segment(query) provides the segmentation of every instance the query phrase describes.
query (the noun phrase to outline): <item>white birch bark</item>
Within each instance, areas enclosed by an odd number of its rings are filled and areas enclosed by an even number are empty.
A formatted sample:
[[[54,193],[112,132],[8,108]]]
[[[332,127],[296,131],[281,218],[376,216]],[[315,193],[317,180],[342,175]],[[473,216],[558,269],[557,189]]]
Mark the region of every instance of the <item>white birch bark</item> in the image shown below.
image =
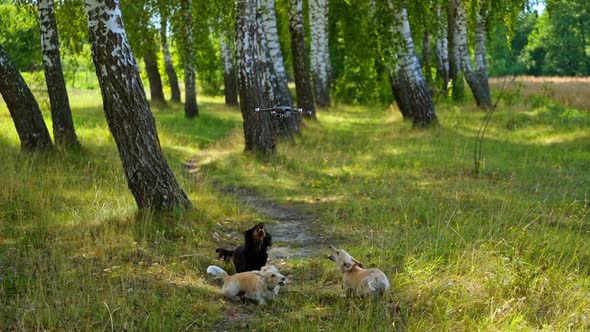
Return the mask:
[[[273,106],[283,105],[292,106],[292,100],[288,86],[287,79],[280,50],[276,26],[276,19],[273,0],[259,0],[259,8],[257,18],[257,31],[260,43],[259,52],[263,70],[263,80],[267,100],[271,102]],[[275,129],[278,137],[287,138],[291,138],[298,130],[299,117],[295,115],[287,117],[273,119]],[[277,70],[282,70],[282,75]],[[267,31],[268,27],[272,31]]]
[[[223,68],[224,83],[225,95],[225,101],[226,105],[230,106],[234,106],[238,105],[237,79],[235,66],[234,65],[234,57],[233,50],[227,35],[222,30],[219,34],[219,40],[222,60]]]
[[[423,127],[437,122],[434,107],[434,103],[425,78],[416,55],[406,8],[402,0],[388,0],[389,7],[393,12],[393,21],[391,27],[394,51],[392,50],[393,61],[392,82],[395,97],[401,112],[404,116],[412,119],[414,126]]]
[[[165,158],[161,149],[154,119],[150,110],[145,91],[139,73],[139,69],[129,43],[124,26],[119,0],[85,0],[87,19],[94,63],[101,91],[105,116],[117,146],[129,187],[140,209],[169,210],[191,208],[192,204],[180,187]]]
[[[481,10],[476,13],[475,43],[474,62],[476,74],[478,77],[483,87],[484,93],[487,93],[487,98],[489,101],[489,106],[491,106],[491,101],[488,78],[487,72],[486,53],[486,20],[488,15],[487,2],[485,1],[480,2]]]
[[[230,45],[226,39],[226,34],[220,31],[219,37],[220,49],[222,58],[223,68],[224,75],[230,74],[234,71],[233,56],[233,51]]]
[[[185,117],[192,118],[199,115],[196,93],[196,73],[193,65],[194,51],[193,23],[192,16],[192,0],[181,0],[181,8],[184,20],[183,24],[184,40],[183,39],[184,47],[184,59],[185,73],[184,77],[185,87],[185,103],[184,107],[185,113]]]
[[[38,12],[41,36],[41,45],[43,56],[44,71],[45,75],[48,93],[50,101],[54,136],[56,145],[63,147],[79,147],[80,145],[75,132],[70,105],[61,63],[58,34],[53,0],[38,0]]]
[[[446,91],[448,87],[449,77],[449,62],[447,26],[443,18],[441,6],[442,5],[438,4],[436,10],[437,18],[438,16],[437,35],[435,44],[436,46],[436,52],[439,75],[443,82],[443,90]]]
[[[268,51],[272,62],[279,80],[287,82],[287,76],[284,64],[284,61],[279,41],[278,34],[276,17],[275,4],[275,0],[261,0],[261,4],[262,22],[266,37]]]
[[[169,48],[168,37],[168,25],[167,8],[161,8],[160,15],[160,35],[165,68],[166,73],[168,77],[169,83],[171,90],[171,101],[176,102],[181,102],[181,95],[178,81],[178,77],[174,68]]]
[[[331,66],[329,48],[328,22],[329,8],[329,0],[309,0],[310,34],[310,56],[311,68],[316,104],[320,107],[330,107],[330,97],[329,90],[331,71]]]
[[[403,76],[408,81],[418,85],[422,85],[426,83],[426,81],[423,74],[416,54],[406,9],[405,7],[395,7],[390,3],[390,7],[394,12],[393,34],[399,38],[398,42],[397,57],[397,63],[395,69],[396,73]]]
[[[276,148],[275,133],[271,115],[267,112],[254,112],[258,108],[266,108],[272,106],[264,93],[266,88],[264,81],[264,68],[262,68],[264,59],[260,59],[265,53],[260,51],[261,44],[260,39],[259,24],[257,20],[258,6],[258,0],[235,0],[236,28],[236,59],[238,74],[238,80],[240,107],[242,115],[245,140],[245,151],[255,151],[270,154],[274,153]]]
[[[456,36],[457,46],[462,70],[468,83],[476,101],[477,105],[483,108],[487,108],[491,107],[491,103],[487,78],[487,71],[484,77],[480,77],[473,67],[468,46],[467,25],[467,19],[464,5],[462,0],[454,0],[456,5]],[[477,29],[480,36],[476,36],[476,49],[480,54],[475,57],[478,66],[484,70],[487,70],[485,64],[485,22],[481,25],[483,21],[480,17]]]
[[[316,113],[313,95],[313,89],[311,83],[309,67],[307,60],[307,49],[305,41],[305,31],[303,21],[303,0],[289,0],[289,26],[291,41],[291,47],[293,63],[293,67],[296,90],[297,102],[298,107],[303,108],[307,113],[309,118],[316,119]]]

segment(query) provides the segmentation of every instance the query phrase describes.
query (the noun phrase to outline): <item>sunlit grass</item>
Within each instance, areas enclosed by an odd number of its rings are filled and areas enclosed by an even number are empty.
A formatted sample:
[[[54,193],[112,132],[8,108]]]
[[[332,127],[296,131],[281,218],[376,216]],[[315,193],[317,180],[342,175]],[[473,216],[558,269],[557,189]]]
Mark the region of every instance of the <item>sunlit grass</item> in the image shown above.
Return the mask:
[[[264,162],[245,152],[239,110],[224,108],[222,98],[199,96],[200,118],[185,120],[182,105],[153,106],[161,144],[173,170],[196,209],[188,213],[168,215],[138,213],[123,172],[113,138],[107,128],[98,91],[76,90],[70,91],[75,124],[83,149],[75,152],[56,152],[40,155],[21,153],[15,130],[4,104],[0,103],[0,239],[0,327],[10,330],[211,330],[218,327],[264,331],[427,330],[457,331],[488,330],[590,330],[590,267],[589,223],[590,153],[589,114],[544,100],[535,106],[528,102],[501,106],[492,117],[483,142],[483,168],[480,176],[473,173],[473,141],[486,114],[469,105],[438,104],[436,109],[442,127],[428,131],[416,131],[395,110],[383,106],[365,107],[341,105],[318,113],[318,122],[308,122],[294,143],[282,142],[275,156]],[[238,241],[224,236],[228,227],[238,231],[264,219],[222,190],[234,186],[252,189],[264,197],[313,212],[316,217],[315,231],[331,237],[367,266],[379,266],[389,277],[393,289],[384,299],[368,302],[343,297],[340,274],[320,249],[314,258],[288,260],[281,267],[293,280],[272,305],[262,308],[242,304],[229,305],[204,271],[215,259],[215,232],[225,243]],[[48,106],[41,91],[36,91],[50,129]],[[230,323],[236,310],[244,312],[249,321]]]

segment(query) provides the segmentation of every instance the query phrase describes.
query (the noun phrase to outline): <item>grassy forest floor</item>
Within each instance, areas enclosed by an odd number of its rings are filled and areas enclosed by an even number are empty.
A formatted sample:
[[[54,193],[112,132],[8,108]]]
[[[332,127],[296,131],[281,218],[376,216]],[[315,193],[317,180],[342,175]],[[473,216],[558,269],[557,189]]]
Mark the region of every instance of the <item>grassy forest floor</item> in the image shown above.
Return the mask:
[[[83,149],[75,152],[54,152],[40,155],[21,153],[14,126],[3,102],[0,107],[0,330],[224,330],[249,329],[258,331],[515,330],[590,330],[590,171],[590,113],[559,105],[546,98],[532,103],[525,98],[501,105],[492,117],[483,144],[483,172],[473,174],[473,145],[485,114],[470,104],[436,104],[441,127],[430,131],[414,131],[393,108],[338,105],[318,113],[318,122],[307,122],[296,142],[280,144],[276,156],[263,162],[243,152],[240,111],[226,108],[221,98],[199,96],[200,118],[186,121],[181,104],[153,108],[164,153],[196,209],[188,213],[169,215],[138,213],[124,177],[116,147],[106,125],[98,91],[76,90],[70,91],[75,124]],[[228,302],[204,270],[212,263],[233,271],[233,267],[215,259],[214,248],[239,244],[239,232],[262,220],[277,230],[282,219],[264,206],[274,206],[296,216],[314,243],[277,241],[276,245],[306,254],[272,259],[291,280],[272,304],[264,307]],[[391,280],[391,291],[379,301],[345,299],[336,266],[326,258],[328,243],[344,248],[367,266],[381,268]],[[51,127],[47,97],[37,90],[47,123]]]

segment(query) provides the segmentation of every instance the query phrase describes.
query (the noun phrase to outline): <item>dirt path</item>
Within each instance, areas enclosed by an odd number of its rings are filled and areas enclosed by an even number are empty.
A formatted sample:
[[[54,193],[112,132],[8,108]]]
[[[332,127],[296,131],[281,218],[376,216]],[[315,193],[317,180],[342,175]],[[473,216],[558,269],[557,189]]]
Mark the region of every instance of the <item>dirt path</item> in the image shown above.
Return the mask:
[[[266,226],[273,239],[273,244],[269,252],[269,264],[276,265],[280,268],[287,260],[295,258],[311,259],[313,257],[318,257],[325,253],[326,243],[330,240],[323,236],[324,232],[320,232],[319,218],[307,210],[295,205],[281,205],[269,199],[262,197],[252,190],[241,188],[229,188],[219,185],[219,189],[223,194],[235,196],[239,201],[265,216],[270,220]],[[214,327],[213,332],[232,331],[238,329],[248,329],[251,318],[257,314],[256,305],[245,304],[228,301],[222,305],[226,316],[221,323]],[[203,163],[199,163],[193,160],[185,164],[187,171],[197,177],[198,169]],[[241,234],[236,230],[235,237],[239,243],[243,241]]]
[[[222,189],[225,194],[234,195],[240,201],[271,220],[266,226],[273,239],[273,245],[269,251],[269,264],[276,265],[280,269],[284,262],[290,259],[297,258],[310,259],[321,255],[324,244],[324,239],[317,230],[319,221],[317,217],[301,208],[294,206],[281,205],[271,200],[263,198],[251,190],[240,188]],[[218,332],[227,331],[233,331],[237,329],[250,329],[249,323],[253,317],[257,315],[256,304],[244,304],[227,301],[224,305],[225,319],[213,329]]]
[[[268,217],[272,222],[267,224],[267,228],[273,238],[273,245],[269,251],[269,259],[273,260],[295,258],[307,258],[317,255],[324,240],[322,236],[318,234],[317,229],[318,218],[310,213],[294,206],[290,206],[280,205],[270,200],[262,198],[254,192],[249,190],[238,188],[224,191],[235,195],[241,202],[257,211],[259,213]]]

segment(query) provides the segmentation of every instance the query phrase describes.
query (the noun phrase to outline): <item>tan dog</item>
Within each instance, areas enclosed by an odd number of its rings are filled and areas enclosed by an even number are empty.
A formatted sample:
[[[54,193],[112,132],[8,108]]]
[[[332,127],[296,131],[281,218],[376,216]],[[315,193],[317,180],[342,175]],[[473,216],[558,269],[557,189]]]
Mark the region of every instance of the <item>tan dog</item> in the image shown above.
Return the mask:
[[[246,298],[258,301],[260,305],[266,304],[268,300],[274,299],[278,292],[278,287],[285,284],[286,277],[279,273],[275,266],[263,267],[263,271],[253,271],[238,273],[231,276],[227,274],[224,270],[217,266],[212,265],[207,268],[207,273],[212,274],[215,279],[223,280],[222,292],[228,297],[233,300],[239,300],[242,295]]]
[[[363,265],[344,250],[335,248],[336,247],[329,245],[332,253],[327,257],[335,262],[343,274],[343,287],[348,295],[355,295],[359,296],[376,295],[381,296],[389,287],[389,283],[385,274],[377,268],[363,269]]]

